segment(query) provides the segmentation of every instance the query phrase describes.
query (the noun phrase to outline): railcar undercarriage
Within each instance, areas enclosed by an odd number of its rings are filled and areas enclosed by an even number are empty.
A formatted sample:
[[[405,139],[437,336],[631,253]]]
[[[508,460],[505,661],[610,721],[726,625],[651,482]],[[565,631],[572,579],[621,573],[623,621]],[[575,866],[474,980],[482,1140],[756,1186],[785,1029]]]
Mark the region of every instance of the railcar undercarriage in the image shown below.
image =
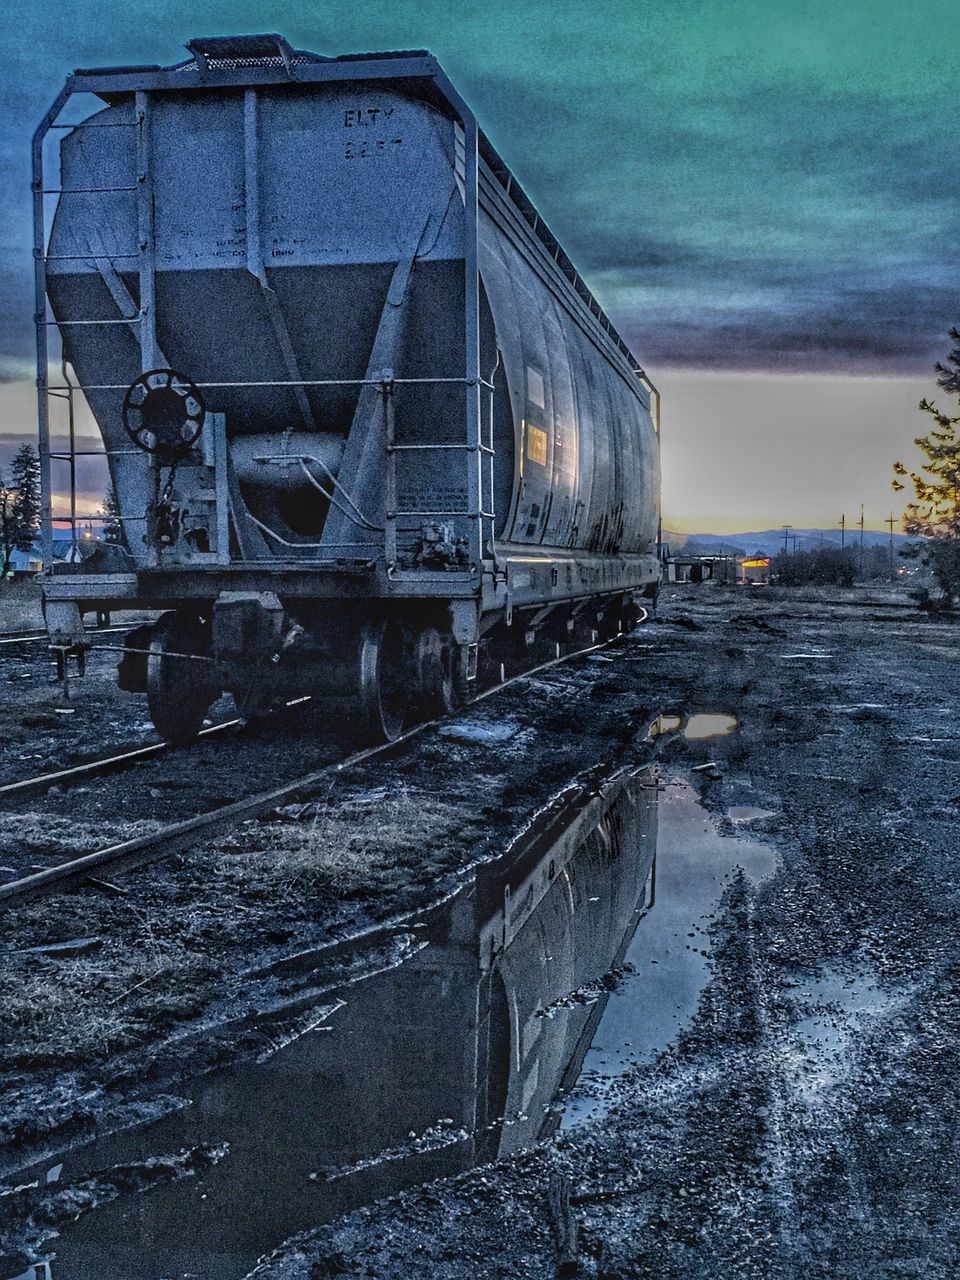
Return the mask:
[[[162,738],[182,744],[197,735],[212,704],[225,693],[231,694],[241,719],[253,720],[273,712],[295,697],[311,696],[334,732],[356,741],[391,741],[412,725],[453,710],[478,692],[545,660],[587,647],[632,629],[644,614],[633,593],[585,598],[513,612],[509,625],[502,614],[488,616],[475,645],[461,645],[456,640],[448,605],[411,601],[372,609],[369,600],[352,603],[280,597],[272,592],[236,592],[164,609],[156,621],[133,627],[125,638],[118,683],[124,691],[146,694],[152,719]],[[88,641],[60,631],[53,646],[64,674],[72,660],[82,665]],[[82,626],[82,610],[75,604],[67,610]],[[145,600],[144,607],[163,602]]]

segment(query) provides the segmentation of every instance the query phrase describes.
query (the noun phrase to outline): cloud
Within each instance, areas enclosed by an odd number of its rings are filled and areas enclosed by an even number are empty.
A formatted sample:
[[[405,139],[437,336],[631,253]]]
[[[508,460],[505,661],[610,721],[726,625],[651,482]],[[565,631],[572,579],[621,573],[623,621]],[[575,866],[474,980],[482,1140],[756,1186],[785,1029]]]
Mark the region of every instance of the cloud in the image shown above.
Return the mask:
[[[274,25],[296,44],[332,52],[345,48],[429,46],[439,56],[568,252],[647,363],[740,368],[793,367],[914,372],[938,355],[946,328],[960,318],[956,247],[960,240],[960,190],[949,98],[960,64],[957,46],[942,37],[954,0],[874,1],[869,22],[833,0],[742,0],[663,0],[632,6],[618,0],[529,0],[520,6],[463,7],[454,15],[437,0],[372,0],[363,7],[307,1],[300,12],[271,0],[235,6],[232,30]],[[0,255],[0,369],[29,358],[33,341],[27,156],[29,129],[54,90],[50,65],[177,59],[180,33],[227,27],[217,4],[169,0],[162,14],[130,16],[105,0],[72,0],[79,20],[60,30],[53,16],[30,18],[38,30],[0,58],[0,125],[12,180],[0,197],[6,243]]]
[[[690,289],[682,298],[669,290],[647,292],[607,284],[599,292],[615,295],[609,307],[614,322],[651,368],[662,366],[744,370],[843,371],[853,374],[932,374],[932,365],[945,354],[948,328],[957,312],[957,292],[950,287],[920,287],[910,278],[892,282],[859,283],[855,278],[792,291],[787,304],[773,289],[770,304],[742,293],[726,294]]]
[[[35,368],[35,360],[25,357],[0,354],[0,385],[18,383],[29,377]]]
[[[745,369],[783,368],[915,374],[941,355],[947,329],[960,314],[957,265],[950,246],[960,243],[960,204],[951,133],[936,104],[909,96],[887,98],[854,89],[812,97],[803,84],[751,85],[718,100],[662,95],[656,121],[640,118],[631,133],[631,156],[601,142],[586,121],[563,118],[564,153],[558,158],[534,123],[529,141],[528,189],[548,221],[645,363]],[[523,115],[536,120],[527,85],[509,86]],[[562,185],[561,169],[589,174],[589,182]]]

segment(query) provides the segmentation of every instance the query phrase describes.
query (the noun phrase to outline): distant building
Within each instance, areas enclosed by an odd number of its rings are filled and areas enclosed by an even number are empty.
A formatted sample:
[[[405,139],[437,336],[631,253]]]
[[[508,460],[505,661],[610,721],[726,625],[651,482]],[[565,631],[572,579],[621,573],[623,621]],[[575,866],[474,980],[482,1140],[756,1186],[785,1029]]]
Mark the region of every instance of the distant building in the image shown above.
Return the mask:
[[[78,522],[76,538],[69,528],[54,526],[52,545],[53,561],[57,563],[79,563],[85,559],[97,548],[103,545],[102,522],[94,518]],[[44,567],[42,547],[38,538],[27,552],[16,550],[12,552],[9,577],[16,579],[30,578],[41,572]]]
[[[34,544],[29,551],[14,550],[11,555],[10,576],[15,579],[33,577],[43,569],[42,555],[38,545]]]
[[[770,558],[763,556],[744,557],[740,562],[740,581],[746,583],[770,583]]]
[[[668,550],[663,562],[663,581],[667,583],[680,583],[701,584],[707,582],[716,582],[734,584],[737,580],[737,559],[731,555],[687,555],[682,552],[672,552]]]

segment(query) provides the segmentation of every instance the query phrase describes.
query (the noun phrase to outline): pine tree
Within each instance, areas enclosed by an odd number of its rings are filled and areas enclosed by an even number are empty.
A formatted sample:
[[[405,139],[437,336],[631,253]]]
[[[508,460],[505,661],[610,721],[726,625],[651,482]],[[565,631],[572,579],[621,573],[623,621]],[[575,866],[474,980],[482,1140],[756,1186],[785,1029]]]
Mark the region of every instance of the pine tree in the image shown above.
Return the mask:
[[[103,536],[105,542],[119,544],[123,542],[121,515],[119,503],[112,483],[108,483],[104,495],[102,504],[97,513],[102,520]]]
[[[20,447],[10,467],[11,485],[16,491],[14,506],[17,540],[15,544],[18,550],[30,551],[40,527],[40,466],[37,451],[30,445],[25,443]]]
[[[17,550],[27,552],[32,548],[40,523],[40,471],[38,454],[29,444],[22,444],[10,466],[10,480],[9,485],[0,472],[0,550],[2,554],[2,570],[0,576],[6,578],[10,571],[13,552]]]
[[[0,579],[5,580],[9,574],[14,546],[13,504],[15,499],[15,492],[9,488],[0,470],[0,553],[2,553],[2,570],[0,570]]]
[[[926,435],[914,440],[926,460],[917,472],[909,472],[902,462],[894,463],[893,489],[898,492],[904,490],[907,476],[914,489],[914,499],[907,504],[903,519],[903,528],[908,534],[923,539],[918,553],[934,577],[947,605],[952,605],[960,595],[960,415],[950,416],[925,398],[918,407],[931,418],[934,424]],[[954,343],[946,362],[936,364],[937,386],[960,399],[960,329],[952,328],[948,334]]]

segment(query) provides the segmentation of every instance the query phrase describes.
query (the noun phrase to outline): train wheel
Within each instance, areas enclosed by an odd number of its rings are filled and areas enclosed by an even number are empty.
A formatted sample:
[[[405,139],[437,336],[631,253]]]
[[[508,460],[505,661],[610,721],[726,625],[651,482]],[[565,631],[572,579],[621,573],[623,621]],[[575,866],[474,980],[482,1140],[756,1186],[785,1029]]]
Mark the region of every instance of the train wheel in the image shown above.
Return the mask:
[[[195,660],[206,656],[209,650],[209,635],[201,619],[169,611],[161,617],[153,630],[146,662],[148,707],[155,726],[161,737],[174,744],[183,744],[193,739],[202,727],[208,709],[217,696],[217,691],[211,687],[210,663]]]
[[[411,699],[408,664],[405,660],[405,639],[403,629],[397,622],[383,620],[366,624],[361,631],[359,646],[359,689],[360,733],[364,739],[393,741],[402,733]]]
[[[416,713],[425,718],[442,715],[454,709],[458,702],[456,689],[455,652],[452,640],[433,627],[425,627],[416,633],[411,641],[410,665],[414,684],[413,702]]]

